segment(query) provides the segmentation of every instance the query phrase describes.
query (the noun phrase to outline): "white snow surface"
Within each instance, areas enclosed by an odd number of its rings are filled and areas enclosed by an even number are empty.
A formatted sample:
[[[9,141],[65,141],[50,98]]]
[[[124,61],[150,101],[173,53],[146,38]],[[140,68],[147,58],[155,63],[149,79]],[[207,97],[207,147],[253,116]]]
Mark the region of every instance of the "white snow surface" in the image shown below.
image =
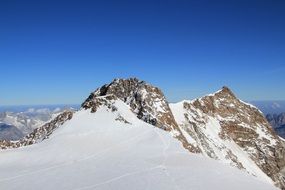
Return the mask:
[[[252,189],[267,190],[276,188],[244,172],[199,155],[191,154],[183,148],[181,144],[167,132],[145,123],[137,118],[130,110],[128,106],[120,101],[116,101],[115,105],[119,110],[115,112],[108,111],[106,107],[101,107],[96,113],[92,113],[88,110],[81,110],[74,114],[73,118],[68,121],[51,135],[49,139],[34,145],[17,149],[0,151],[0,190],[28,190],[32,189],[51,190],[57,189],[64,190],[98,189],[103,190],[147,190],[205,190],[209,189],[229,190]],[[119,115],[123,116],[130,124],[115,120]]]

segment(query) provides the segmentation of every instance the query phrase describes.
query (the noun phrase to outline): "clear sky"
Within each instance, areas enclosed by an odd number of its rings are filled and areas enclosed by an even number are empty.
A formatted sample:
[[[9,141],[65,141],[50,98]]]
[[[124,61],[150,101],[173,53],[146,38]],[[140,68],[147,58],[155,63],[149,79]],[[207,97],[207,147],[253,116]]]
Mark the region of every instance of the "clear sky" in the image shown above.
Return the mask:
[[[184,99],[192,99],[220,89],[223,85],[227,85],[241,98],[245,100],[285,100],[285,0],[232,0],[216,1],[210,0],[160,1],[150,0],[110,1],[106,0],[100,1],[55,1],[49,0],[45,1],[1,0],[0,5],[0,70],[1,74],[0,91],[0,105],[80,103],[96,88],[118,77],[138,77],[162,88],[169,101],[178,101]]]

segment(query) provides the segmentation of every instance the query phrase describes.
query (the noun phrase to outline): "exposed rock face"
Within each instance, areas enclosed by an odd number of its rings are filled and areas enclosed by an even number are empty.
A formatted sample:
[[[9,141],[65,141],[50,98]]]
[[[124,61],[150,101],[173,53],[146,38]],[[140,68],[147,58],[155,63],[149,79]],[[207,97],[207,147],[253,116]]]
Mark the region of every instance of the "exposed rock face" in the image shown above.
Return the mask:
[[[262,173],[264,173],[272,179],[278,187],[285,189],[285,185],[282,170],[285,165],[285,150],[284,142],[276,135],[263,115],[258,109],[253,106],[239,100],[235,96],[227,87],[223,87],[223,89],[214,94],[192,101],[185,101],[181,103],[171,105],[173,112],[182,131],[190,136],[188,142],[201,149],[204,154],[212,158],[222,160],[231,164],[239,168],[247,170],[251,174],[261,177],[266,178]]]
[[[268,114],[267,113],[266,118],[278,135],[282,137],[283,138],[285,138],[285,113],[280,113],[282,114],[272,114],[274,115]]]
[[[85,109],[90,109],[94,112],[96,112],[98,108],[103,105],[110,107],[111,106],[110,101],[115,99],[119,99],[126,103],[137,116],[140,119],[155,126],[167,131],[171,131],[175,136],[177,138],[182,142],[184,147],[194,152],[200,152],[200,150],[187,143],[186,138],[182,134],[177,124],[169,107],[169,105],[164,95],[160,89],[135,78],[128,79],[115,79],[114,81],[99,88],[92,93],[81,106]]]
[[[159,89],[148,84],[135,78],[125,79],[127,80],[119,79],[115,79],[112,83],[105,85],[98,89],[90,95],[86,101],[81,106],[86,109],[91,108],[93,112],[96,112],[98,106],[102,105],[102,97],[110,96],[109,100],[117,98],[123,101],[130,106],[133,112],[136,113],[138,118],[143,120],[146,122],[168,131],[171,130],[172,126],[176,126],[176,123],[169,108],[168,104],[163,94]]]
[[[4,140],[0,141],[0,149],[18,148],[19,147],[30,145],[43,141],[43,140],[48,138],[56,129],[68,120],[72,119],[73,113],[72,111],[65,111],[57,116],[57,117],[50,122],[47,123],[41,127],[34,130],[32,133],[17,141],[8,141]]]

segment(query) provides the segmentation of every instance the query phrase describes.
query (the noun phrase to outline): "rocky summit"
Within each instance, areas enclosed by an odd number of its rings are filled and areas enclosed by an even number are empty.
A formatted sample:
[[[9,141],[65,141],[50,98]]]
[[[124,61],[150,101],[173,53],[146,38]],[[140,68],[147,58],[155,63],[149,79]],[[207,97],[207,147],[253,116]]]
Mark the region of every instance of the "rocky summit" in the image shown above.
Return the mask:
[[[99,88],[88,97],[88,98],[82,105],[83,108],[87,109],[91,108],[94,113],[100,104],[100,98],[105,97],[112,96],[123,101],[131,107],[132,111],[136,114],[138,118],[146,122],[156,126],[164,130],[170,131],[173,127],[177,125],[174,119],[170,109],[167,101],[160,89],[135,78],[125,79],[115,79],[114,81]]]
[[[171,134],[188,152],[200,154],[210,158],[215,159],[245,171],[250,174],[270,183],[275,185],[281,189],[285,189],[284,175],[285,159],[285,147],[284,142],[272,129],[264,116],[257,108],[238,99],[228,87],[224,87],[216,93],[205,96],[201,98],[189,101],[186,100],[175,104],[169,104],[161,90],[157,87],[135,78],[128,79],[116,79],[110,83],[102,86],[90,94],[90,95],[82,104],[81,112],[90,110],[91,113],[97,113],[102,107],[107,108],[110,113],[116,113],[116,121],[131,125],[132,121],[119,112],[118,101],[125,105],[137,118],[162,130]],[[50,122],[39,128],[29,135],[18,141],[13,142],[9,141],[0,141],[1,149],[15,148],[32,144],[39,142],[51,136],[52,133],[73,117],[74,112],[64,112]]]
[[[164,95],[160,89],[149,84],[136,78],[131,78],[129,79],[116,79],[109,84],[107,84],[99,88],[92,93],[91,94],[82,105],[82,108],[86,109],[90,109],[95,113],[99,106],[106,105],[112,109],[116,109],[109,101],[119,99],[129,105],[132,111],[136,114],[138,118],[163,130],[170,131],[175,137],[181,141],[184,147],[192,152],[197,153],[201,151],[190,144],[187,141],[176,122],[168,103]]]

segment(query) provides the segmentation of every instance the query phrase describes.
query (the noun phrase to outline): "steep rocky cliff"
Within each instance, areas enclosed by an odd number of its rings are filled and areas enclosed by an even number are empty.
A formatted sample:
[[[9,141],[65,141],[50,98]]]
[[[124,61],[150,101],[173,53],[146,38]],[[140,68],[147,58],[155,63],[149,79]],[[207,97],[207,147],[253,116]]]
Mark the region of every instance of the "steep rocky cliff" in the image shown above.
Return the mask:
[[[184,135],[188,135],[188,142],[201,149],[204,155],[216,159],[221,160],[239,168],[243,169],[256,176],[263,178],[270,177],[278,187],[284,188],[284,178],[283,169],[285,165],[285,150],[284,142],[276,135],[263,115],[257,108],[238,99],[236,97],[229,88],[223,86],[223,89],[214,94],[209,95],[192,101],[185,101],[171,105],[172,110],[177,121]]]

